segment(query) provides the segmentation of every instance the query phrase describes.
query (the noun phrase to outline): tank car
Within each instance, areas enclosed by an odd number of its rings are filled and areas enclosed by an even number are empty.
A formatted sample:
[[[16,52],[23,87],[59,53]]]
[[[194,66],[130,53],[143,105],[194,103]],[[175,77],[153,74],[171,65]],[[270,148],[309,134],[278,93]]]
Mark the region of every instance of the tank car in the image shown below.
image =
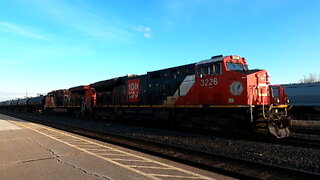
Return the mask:
[[[23,99],[19,99],[19,101],[18,101],[16,109],[19,111],[23,111],[27,112],[27,104],[29,100],[29,98],[25,98]]]
[[[10,109],[10,105],[12,100],[8,100],[4,102],[4,108],[6,109]]]
[[[16,110],[18,106],[18,103],[19,99],[14,99],[16,100],[12,100],[10,103],[9,108],[11,110]]]

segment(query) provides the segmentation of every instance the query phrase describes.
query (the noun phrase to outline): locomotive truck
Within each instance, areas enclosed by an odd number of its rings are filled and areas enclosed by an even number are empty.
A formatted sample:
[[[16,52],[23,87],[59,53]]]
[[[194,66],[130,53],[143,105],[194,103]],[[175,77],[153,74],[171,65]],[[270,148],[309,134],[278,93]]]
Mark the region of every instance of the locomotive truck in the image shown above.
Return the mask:
[[[42,107],[37,107],[41,112],[52,113],[68,113],[77,116],[89,116],[102,119],[118,119],[125,118],[134,119],[157,120],[173,125],[211,129],[252,132],[253,131],[265,134],[271,134],[279,138],[290,136],[290,131],[288,127],[290,122],[287,112],[289,105],[289,101],[283,87],[278,85],[271,85],[267,71],[258,69],[250,70],[249,69],[245,58],[236,55],[224,56],[220,55],[199,62],[165,69],[154,71],[141,75],[129,75],[110,79],[83,86],[49,92],[44,101]]]

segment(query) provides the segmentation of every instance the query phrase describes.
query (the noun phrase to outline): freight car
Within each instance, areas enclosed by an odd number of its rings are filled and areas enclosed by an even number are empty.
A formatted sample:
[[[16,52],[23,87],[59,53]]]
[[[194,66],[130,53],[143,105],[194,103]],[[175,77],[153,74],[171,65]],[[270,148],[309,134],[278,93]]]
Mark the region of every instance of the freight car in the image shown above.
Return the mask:
[[[36,97],[28,98],[27,104],[27,108],[26,106],[28,112],[43,112],[44,108],[45,101],[47,96],[40,96]]]
[[[293,107],[290,112],[292,115],[299,119],[306,119],[310,118],[315,119],[315,118],[320,120],[320,83],[301,83],[297,84],[287,84],[281,85],[285,87],[286,91],[287,94],[290,99],[291,103]]]
[[[105,80],[88,85],[50,92],[46,97],[43,107],[43,112],[54,113],[68,113],[74,115],[86,115],[93,116],[97,118],[109,118],[114,119],[121,118],[158,120],[175,125],[193,127],[201,127],[209,129],[217,129],[241,131],[254,131],[266,134],[272,134],[278,138],[290,136],[290,130],[288,129],[289,121],[287,114],[288,100],[283,87],[270,85],[268,73],[264,70],[249,70],[245,58],[236,55],[228,56],[224,56],[220,55],[195,63],[154,71],[141,75],[131,75]]]
[[[22,99],[10,100],[2,102],[0,102],[0,109],[15,110],[27,112],[42,112],[44,108],[45,98],[47,96],[37,96],[39,97],[26,98]]]
[[[297,106],[305,106],[316,107],[320,107],[320,83],[302,83],[298,84],[287,84],[281,85],[285,87],[286,91],[287,94],[290,99],[292,105]]]

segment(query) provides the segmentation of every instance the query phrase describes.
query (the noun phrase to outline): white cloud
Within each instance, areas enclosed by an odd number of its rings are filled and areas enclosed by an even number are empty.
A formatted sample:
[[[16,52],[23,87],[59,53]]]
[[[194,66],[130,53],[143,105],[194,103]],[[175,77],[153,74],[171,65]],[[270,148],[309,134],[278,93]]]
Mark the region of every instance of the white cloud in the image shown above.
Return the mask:
[[[140,25],[136,27],[136,31],[143,32],[151,32],[151,28],[149,27],[145,27],[141,25]]]
[[[142,32],[145,38],[146,37],[147,38],[151,38],[152,37],[151,33],[152,35],[152,29],[149,27],[145,27],[141,25],[137,26],[134,30],[140,32]]]
[[[95,6],[88,3],[84,1],[73,1],[51,0],[42,1],[40,0],[29,0],[29,2],[32,6],[32,7],[38,11],[52,23],[55,22],[55,25],[62,25],[61,29],[71,28],[73,33],[80,35],[90,40],[101,40],[105,42],[110,42],[110,40],[121,41],[126,41],[130,40],[136,36],[137,32],[140,32],[144,37],[148,38],[152,38],[151,28],[142,26],[137,26],[123,19],[117,14]]]
[[[41,12],[43,16],[47,16],[48,20],[52,23],[54,22],[58,25],[62,25],[61,29],[71,28],[73,33],[78,34],[85,35],[88,39],[103,40],[108,40],[125,41],[130,39],[134,37],[134,33],[127,28],[133,26],[123,21],[116,16],[107,12],[102,12],[89,6],[84,3],[80,5],[71,1],[47,0],[45,1],[31,0],[32,6]]]
[[[144,37],[149,38],[151,38],[151,34],[145,33],[144,32]]]
[[[24,37],[43,40],[47,40],[49,39],[44,36],[34,32],[30,32],[32,31],[27,29],[27,28],[12,24],[13,23],[1,22],[0,23],[0,31],[2,31],[11,33],[19,35]]]

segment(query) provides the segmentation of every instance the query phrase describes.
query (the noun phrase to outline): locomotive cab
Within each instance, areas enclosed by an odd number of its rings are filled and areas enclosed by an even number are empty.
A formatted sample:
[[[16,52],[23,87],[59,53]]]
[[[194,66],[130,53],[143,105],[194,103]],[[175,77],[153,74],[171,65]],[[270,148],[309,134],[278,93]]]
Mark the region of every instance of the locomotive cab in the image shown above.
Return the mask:
[[[290,132],[288,128],[289,122],[287,114],[288,100],[283,87],[270,85],[269,78],[267,71],[257,69],[253,70],[249,70],[246,59],[239,56],[231,55],[233,56],[215,56],[208,60],[202,61],[196,64],[196,73],[197,94],[199,95],[196,99],[196,103],[209,106],[209,107],[240,108],[247,109],[249,119],[255,131],[258,132],[268,134],[270,133],[280,138],[289,136]]]
[[[247,90],[247,80],[248,68],[246,64],[245,59],[238,56],[230,56],[224,57],[222,55],[218,56],[215,56],[208,60],[202,61],[196,64],[196,81],[197,89],[199,96],[196,102],[200,104],[213,105],[222,105],[226,106],[243,105],[248,105],[248,100],[247,93],[245,93]]]

